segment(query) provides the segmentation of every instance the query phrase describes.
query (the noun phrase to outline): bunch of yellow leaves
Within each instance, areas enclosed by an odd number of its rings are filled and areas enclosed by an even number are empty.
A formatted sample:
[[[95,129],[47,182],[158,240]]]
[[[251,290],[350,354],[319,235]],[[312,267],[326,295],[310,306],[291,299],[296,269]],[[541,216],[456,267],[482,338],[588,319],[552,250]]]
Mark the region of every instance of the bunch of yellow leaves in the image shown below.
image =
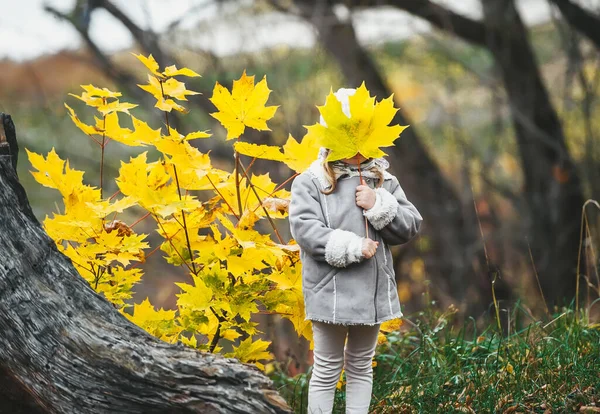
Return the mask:
[[[349,97],[350,118],[342,111],[342,104],[331,90],[324,106],[317,106],[327,126],[318,123],[306,127],[308,131],[305,139],[314,139],[320,146],[330,149],[327,161],[333,161],[348,158],[360,154],[366,158],[376,158],[388,155],[379,148],[392,146],[403,130],[409,127],[397,125],[389,126],[398,109],[394,108],[393,95],[376,103],[363,82],[353,95]]]

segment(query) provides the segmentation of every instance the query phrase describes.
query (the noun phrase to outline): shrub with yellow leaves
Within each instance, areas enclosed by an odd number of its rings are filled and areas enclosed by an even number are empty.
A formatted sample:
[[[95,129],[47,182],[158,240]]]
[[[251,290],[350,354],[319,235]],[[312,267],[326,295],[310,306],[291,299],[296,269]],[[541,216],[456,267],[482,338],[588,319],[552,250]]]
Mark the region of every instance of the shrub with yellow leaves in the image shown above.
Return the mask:
[[[245,73],[233,83],[232,91],[217,83],[211,100],[218,110],[212,114],[227,129],[227,139],[235,139],[235,170],[230,172],[213,167],[209,156],[190,144],[191,140],[208,138],[212,135],[204,130],[182,133],[170,126],[169,114],[173,109],[186,114],[188,110],[180,103],[196,93],[175,77],[200,77],[191,69],[169,66],[162,71],[152,56],[135,55],[150,71],[147,84],[138,85],[156,99],[156,107],[165,113],[165,126],[156,129],[129,113],[138,105],[119,101],[120,93],[86,84],[81,95],[72,95],[100,113],[93,125],[84,124],[70,106],[65,105],[74,124],[100,147],[100,182],[98,188],[83,183],[84,172],[73,169],[52,150],[45,157],[28,151],[35,179],[42,185],[58,190],[63,198],[64,210],[44,219],[44,228],[91,286],[115,305],[125,316],[150,333],[168,342],[180,342],[204,351],[222,352],[222,341],[234,342],[244,337],[226,356],[253,363],[264,369],[262,362],[273,358],[268,349],[270,342],[255,338],[260,332],[251,318],[256,313],[276,313],[290,320],[299,335],[312,342],[311,322],[305,321],[298,246],[292,241],[285,243],[277,231],[275,220],[286,218],[290,194],[282,187],[296,175],[306,169],[317,156],[318,144],[309,135],[300,143],[290,136],[283,148],[246,143],[241,139],[246,127],[268,131],[267,123],[274,115],[278,106],[266,106],[270,91],[265,77],[255,85],[253,77]],[[147,300],[131,305],[132,289],[143,275],[142,263],[160,249],[168,263],[185,269],[190,280],[176,284],[180,289],[175,310],[157,309]],[[104,194],[104,149],[111,140],[128,146],[155,148],[162,156],[150,161],[146,151],[121,164],[116,182],[119,191],[107,198]],[[282,162],[296,173],[279,186],[267,175],[250,175],[239,157],[239,153]],[[151,251],[145,235],[136,233],[134,227],[147,217],[153,220],[163,242]],[[118,214],[135,206],[144,212],[134,223],[129,224],[117,219]],[[267,219],[272,226],[274,235],[261,233],[255,228],[257,221]],[[209,191],[209,200],[203,202],[193,195],[194,191]],[[399,327],[391,323],[382,328],[384,332]],[[121,126],[125,119],[132,127]]]

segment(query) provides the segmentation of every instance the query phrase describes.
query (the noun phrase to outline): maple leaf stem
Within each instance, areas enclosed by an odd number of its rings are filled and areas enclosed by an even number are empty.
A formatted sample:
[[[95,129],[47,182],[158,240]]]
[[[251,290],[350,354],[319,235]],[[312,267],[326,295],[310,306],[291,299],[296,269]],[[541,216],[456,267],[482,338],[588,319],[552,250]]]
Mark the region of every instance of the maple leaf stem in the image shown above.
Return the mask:
[[[360,163],[357,159],[358,172],[359,172],[360,183],[362,184],[363,180],[361,168]],[[366,236],[368,239],[369,235],[368,226],[368,222],[366,217],[364,217],[365,225],[365,230]]]
[[[215,191],[221,198],[229,208],[238,221],[240,220],[240,218],[235,212],[231,206],[224,197],[221,193],[217,188],[208,175],[206,175],[206,177],[212,186]]]
[[[282,183],[275,188],[272,192],[268,193],[267,197],[271,197],[278,191],[285,186],[288,182],[292,180],[299,175],[299,173],[295,173],[295,174],[287,179]],[[254,208],[253,212],[255,212],[261,207],[260,205],[255,208]]]
[[[142,217],[135,221],[130,227],[131,228],[132,228],[140,222],[142,221],[151,215],[151,213],[149,212]]]
[[[106,140],[106,131],[105,133],[106,125],[106,115],[104,115],[103,120],[103,129],[104,129],[102,137],[102,142],[100,146],[101,148],[100,172],[100,199],[104,198],[103,197],[103,186],[104,164],[104,160]],[[106,104],[106,98],[103,98],[103,103]]]
[[[88,137],[92,139],[94,142],[100,146],[102,146],[102,143],[95,138],[91,135],[88,135]]]
[[[194,261],[193,253],[192,251],[190,239],[187,225],[185,212],[182,208],[181,212],[183,224],[184,234],[185,232],[186,241],[190,256],[190,258],[194,275],[198,275]],[[177,170],[175,165],[173,165],[178,191],[180,202],[182,199],[181,192],[178,177]]]
[[[284,181],[284,182],[277,186],[269,196],[271,196],[276,192],[278,191],[290,181],[299,175],[299,173],[295,173],[295,174]]]
[[[155,254],[160,248],[161,246],[159,245],[156,247],[150,252],[146,255],[145,256],[144,261]],[[142,261],[138,261],[138,262],[132,265],[131,267],[132,269],[135,268],[139,267],[143,262]]]
[[[120,190],[117,190],[114,194],[110,196],[108,200],[110,201],[111,200],[115,197],[120,193]]]
[[[198,275],[195,264],[188,231],[185,214],[184,210],[182,208],[181,212],[183,224],[183,228],[185,233],[186,241],[190,256],[193,274],[197,276]],[[182,200],[181,187],[178,178],[177,167],[173,164],[173,168],[177,187],[179,199],[180,201]],[[170,134],[170,125],[169,121],[168,112],[165,112],[166,125]],[[163,80],[159,79],[160,84],[161,88],[161,94],[163,99],[165,99],[164,89],[163,84]]]
[[[246,171],[250,171],[250,170],[257,159],[258,158],[254,157],[246,169]]]
[[[171,246],[178,255],[182,261],[186,266],[190,272],[194,273],[197,277],[197,275],[188,264],[179,251],[174,245],[171,239],[171,237],[168,237],[168,233],[166,231],[162,225],[158,216],[156,213],[153,213],[153,217],[154,217],[157,223],[163,232],[167,236],[166,238],[169,242]]]
[[[239,170],[238,165],[239,167],[241,160],[240,162],[239,154],[236,150],[235,153],[235,175],[236,193],[238,205],[239,213],[240,218],[243,214],[242,204],[241,200],[240,187],[239,174]]]
[[[249,176],[248,176],[247,172],[238,157],[238,164],[246,178],[246,179],[254,193],[261,206],[275,233],[278,239],[281,244],[285,244],[277,229],[273,220],[270,216],[267,209],[263,204],[262,200],[258,194],[255,187],[251,181]]]

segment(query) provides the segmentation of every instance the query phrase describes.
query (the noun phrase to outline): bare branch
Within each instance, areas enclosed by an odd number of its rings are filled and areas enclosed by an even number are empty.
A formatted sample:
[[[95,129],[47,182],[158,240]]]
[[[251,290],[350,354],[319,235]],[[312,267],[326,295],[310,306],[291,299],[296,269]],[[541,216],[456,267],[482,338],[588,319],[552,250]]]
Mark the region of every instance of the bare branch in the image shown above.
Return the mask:
[[[566,21],[576,30],[585,36],[600,50],[600,17],[593,14],[570,0],[551,0],[549,1],[558,7]]]

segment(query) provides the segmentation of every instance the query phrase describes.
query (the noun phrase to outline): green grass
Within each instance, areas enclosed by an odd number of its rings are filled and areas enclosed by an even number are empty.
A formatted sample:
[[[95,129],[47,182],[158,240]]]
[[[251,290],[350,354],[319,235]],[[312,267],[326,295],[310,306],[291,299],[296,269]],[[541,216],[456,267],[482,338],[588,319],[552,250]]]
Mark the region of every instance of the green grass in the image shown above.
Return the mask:
[[[552,413],[577,412],[583,407],[600,406],[600,326],[589,321],[586,312],[581,312],[578,319],[574,309],[565,309],[544,321],[535,321],[515,331],[514,322],[509,335],[499,335],[496,322],[491,320],[488,329],[478,332],[473,321],[458,327],[452,325],[453,310],[442,312],[429,308],[419,314],[407,317],[408,322],[401,331],[388,334],[388,342],[378,346],[375,358],[373,394],[371,413]],[[270,375],[282,394],[297,413],[305,413],[310,372],[289,378],[280,368]],[[336,391],[334,413],[343,413],[345,396],[343,389]],[[517,320],[516,316],[529,314],[517,304],[512,311],[511,321]],[[580,412],[600,412],[585,408]]]

